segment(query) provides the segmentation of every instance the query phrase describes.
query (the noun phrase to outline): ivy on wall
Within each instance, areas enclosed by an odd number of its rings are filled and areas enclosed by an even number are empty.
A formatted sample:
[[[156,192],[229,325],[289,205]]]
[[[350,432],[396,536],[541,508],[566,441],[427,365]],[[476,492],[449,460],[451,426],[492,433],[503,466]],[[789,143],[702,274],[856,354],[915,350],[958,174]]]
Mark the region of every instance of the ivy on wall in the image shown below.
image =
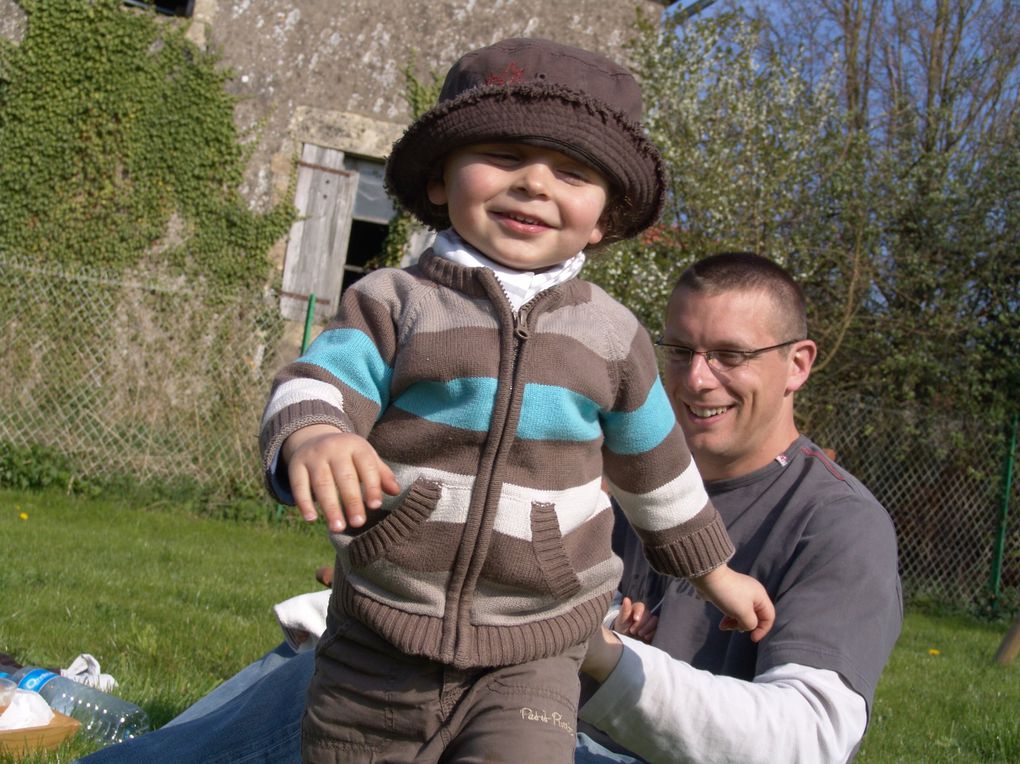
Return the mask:
[[[0,39],[0,252],[71,266],[84,265],[121,269],[154,262],[221,288],[262,284],[268,273],[267,251],[288,230],[296,212],[284,202],[261,214],[251,210],[238,191],[248,157],[232,118],[235,99],[223,88],[231,74],[217,67],[217,59],[186,40],[181,22],[158,19],[154,13],[125,8],[118,0],[78,0],[56,3],[43,0],[19,0],[27,18],[27,31],[19,45]]]
[[[429,72],[428,79],[423,81],[417,76],[415,59],[414,55],[404,68],[405,90],[403,95],[409,107],[412,119],[416,120],[436,104],[442,88],[443,78],[434,70]],[[397,213],[390,221],[379,262],[368,264],[372,267],[384,266],[399,267],[405,254],[412,231],[420,225],[411,214],[398,206]]]

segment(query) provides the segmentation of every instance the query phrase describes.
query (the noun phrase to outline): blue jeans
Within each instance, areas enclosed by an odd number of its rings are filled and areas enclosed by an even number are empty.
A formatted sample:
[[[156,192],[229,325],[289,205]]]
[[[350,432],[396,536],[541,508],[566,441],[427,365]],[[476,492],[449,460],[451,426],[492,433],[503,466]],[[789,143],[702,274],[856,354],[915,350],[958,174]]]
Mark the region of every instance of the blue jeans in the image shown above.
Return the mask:
[[[295,653],[284,643],[218,687],[161,728],[140,737],[105,748],[79,760],[80,764],[163,764],[168,761],[184,764],[300,764],[300,727],[306,692],[314,667],[314,651]]]
[[[283,643],[218,687],[159,729],[129,741],[107,747],[79,760],[74,764],[162,764],[171,760],[177,764],[300,764],[301,719],[305,703],[305,694],[314,669],[314,650],[296,653]],[[585,735],[580,733],[575,751],[575,764],[635,764],[640,760],[609,751]]]

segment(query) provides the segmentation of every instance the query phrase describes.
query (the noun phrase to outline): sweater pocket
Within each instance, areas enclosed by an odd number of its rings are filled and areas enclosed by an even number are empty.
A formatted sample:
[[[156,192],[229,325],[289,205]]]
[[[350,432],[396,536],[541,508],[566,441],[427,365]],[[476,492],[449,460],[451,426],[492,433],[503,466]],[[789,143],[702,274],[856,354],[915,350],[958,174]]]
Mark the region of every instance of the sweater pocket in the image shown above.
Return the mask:
[[[532,545],[539,569],[551,594],[558,599],[570,598],[580,590],[581,585],[564,546],[554,505],[547,503],[533,502],[531,517]]]
[[[351,563],[355,567],[364,567],[386,556],[387,549],[393,549],[406,543],[414,537],[435,509],[442,493],[441,484],[420,477],[411,485],[402,501],[381,520],[365,532],[355,537],[349,546]]]
[[[575,565],[564,543],[554,503],[531,501],[529,521],[530,537],[515,534],[495,533],[481,572],[480,585],[491,587],[490,594],[503,605],[497,609],[500,615],[517,617],[538,612],[550,606],[550,600],[561,601],[569,599],[581,590],[582,584],[575,571]]]

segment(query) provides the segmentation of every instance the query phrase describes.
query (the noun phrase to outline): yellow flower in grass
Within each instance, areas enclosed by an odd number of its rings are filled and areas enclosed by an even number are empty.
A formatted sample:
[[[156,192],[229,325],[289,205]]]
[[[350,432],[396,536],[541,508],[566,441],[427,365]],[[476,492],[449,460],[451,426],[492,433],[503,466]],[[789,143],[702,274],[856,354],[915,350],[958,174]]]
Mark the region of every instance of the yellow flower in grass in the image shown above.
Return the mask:
[[[28,519],[29,515],[25,512],[20,512],[19,517],[19,519],[24,521]]]
[[[929,648],[928,653],[931,656],[936,656],[940,655],[940,650],[939,650],[935,648]]]

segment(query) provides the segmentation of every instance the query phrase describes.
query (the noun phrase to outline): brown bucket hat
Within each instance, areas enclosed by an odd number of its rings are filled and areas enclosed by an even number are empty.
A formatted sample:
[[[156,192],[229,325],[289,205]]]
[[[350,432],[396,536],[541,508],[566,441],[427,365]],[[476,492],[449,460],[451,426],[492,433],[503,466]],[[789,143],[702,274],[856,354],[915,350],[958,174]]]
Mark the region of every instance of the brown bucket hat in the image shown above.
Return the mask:
[[[665,192],[665,168],[660,154],[641,129],[642,100],[639,86],[629,70],[595,53],[541,39],[513,38],[470,52],[458,60],[449,70],[436,105],[413,123],[393,146],[386,168],[385,183],[390,195],[428,227],[442,229],[450,226],[447,210],[429,203],[426,192],[427,181],[437,170],[439,163],[449,152],[472,143],[514,141],[555,149],[603,173],[613,186],[611,222],[605,242],[630,238],[654,223],[662,208]]]

